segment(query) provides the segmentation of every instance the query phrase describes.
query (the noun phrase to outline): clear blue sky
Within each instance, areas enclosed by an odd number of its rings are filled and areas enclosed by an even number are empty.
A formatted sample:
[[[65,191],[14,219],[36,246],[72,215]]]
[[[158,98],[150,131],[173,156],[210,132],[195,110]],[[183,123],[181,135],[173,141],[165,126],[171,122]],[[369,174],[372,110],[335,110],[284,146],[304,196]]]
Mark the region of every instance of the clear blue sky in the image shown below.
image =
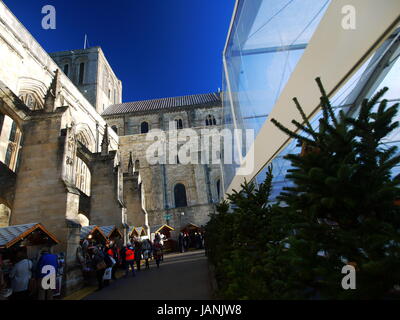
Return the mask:
[[[46,51],[51,52],[83,48],[85,33],[88,33],[89,46],[101,46],[114,71],[123,82],[123,102],[130,101],[191,94],[214,92],[221,87],[222,69],[222,53],[234,7],[235,0],[96,0],[3,0],[7,5],[43,47]],[[57,15],[56,30],[44,30],[40,25],[44,16],[41,12],[42,7],[48,4],[55,6]]]

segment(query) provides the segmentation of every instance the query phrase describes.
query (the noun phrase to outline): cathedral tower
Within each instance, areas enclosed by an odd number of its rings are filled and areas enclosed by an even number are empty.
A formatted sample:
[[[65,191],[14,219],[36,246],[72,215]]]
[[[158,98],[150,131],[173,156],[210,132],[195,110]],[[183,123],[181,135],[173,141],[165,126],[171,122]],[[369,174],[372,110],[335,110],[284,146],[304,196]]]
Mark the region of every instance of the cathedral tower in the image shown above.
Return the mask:
[[[69,78],[93,106],[100,115],[108,106],[122,102],[122,82],[118,79],[100,47],[89,47],[91,48],[83,49],[57,52],[49,54],[60,68]]]

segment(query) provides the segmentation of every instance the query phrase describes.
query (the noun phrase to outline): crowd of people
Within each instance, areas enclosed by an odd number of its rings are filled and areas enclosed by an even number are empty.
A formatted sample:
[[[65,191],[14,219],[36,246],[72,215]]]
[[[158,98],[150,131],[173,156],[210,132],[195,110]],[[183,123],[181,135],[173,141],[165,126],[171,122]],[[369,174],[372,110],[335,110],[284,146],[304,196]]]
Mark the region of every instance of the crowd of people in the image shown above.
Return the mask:
[[[116,273],[118,269],[124,271],[125,277],[134,276],[142,269],[149,270],[151,261],[154,261],[157,268],[164,259],[164,236],[157,233],[154,240],[132,238],[124,247],[122,240],[109,241],[105,244],[98,243],[93,239],[85,239],[77,249],[77,259],[82,268],[83,274],[87,284],[97,281],[98,291],[109,285],[111,280],[116,280]],[[12,300],[24,300],[29,299],[52,300],[55,291],[51,289],[44,290],[41,283],[43,278],[49,274],[47,270],[43,271],[44,266],[53,266],[56,274],[57,280],[61,278],[63,273],[64,259],[63,254],[57,255],[51,253],[51,247],[41,249],[37,259],[29,259],[25,249],[16,252],[13,262],[8,268],[7,277],[0,267],[0,297]],[[180,232],[178,239],[179,252],[185,252],[191,248],[204,249],[204,238],[202,232],[190,233]],[[2,259],[0,253],[0,265],[2,265]]]
[[[204,247],[204,235],[200,232],[194,232],[190,236],[188,232],[180,232],[178,239],[178,243],[179,251],[182,253],[187,251],[192,247],[196,249],[203,249]]]
[[[0,294],[2,299],[17,300],[26,300],[30,299],[47,300],[53,300],[54,289],[44,289],[42,285],[42,279],[50,273],[54,271],[56,279],[63,274],[64,258],[62,255],[56,255],[51,253],[51,248],[47,247],[40,250],[38,257],[35,259],[28,259],[27,253],[25,249],[21,249],[15,253],[15,255],[9,267],[9,272],[0,271]],[[49,271],[48,266],[53,266],[53,271]],[[2,258],[0,254],[0,261]]]
[[[131,274],[132,278],[136,276],[136,272],[141,270],[142,262],[146,270],[150,270],[150,261],[154,260],[158,269],[163,258],[163,240],[160,234],[156,234],[153,243],[148,239],[142,240],[135,238],[125,246],[117,242],[109,242],[105,245],[95,243],[94,241],[84,240],[80,248],[78,248],[78,260],[82,266],[85,278],[89,281],[95,273],[99,291],[105,286],[108,286],[111,280],[116,280],[116,271],[119,269],[125,271],[125,278]]]

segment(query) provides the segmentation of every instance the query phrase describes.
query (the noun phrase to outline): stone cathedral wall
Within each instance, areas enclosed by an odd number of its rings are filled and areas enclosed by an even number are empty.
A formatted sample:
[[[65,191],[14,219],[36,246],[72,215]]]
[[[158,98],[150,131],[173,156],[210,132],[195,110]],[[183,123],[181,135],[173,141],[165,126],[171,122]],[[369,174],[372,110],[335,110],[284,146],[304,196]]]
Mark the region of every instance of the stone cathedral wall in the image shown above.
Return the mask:
[[[215,204],[220,200],[217,189],[217,181],[222,178],[220,165],[212,164],[206,166],[202,164],[169,164],[163,165],[157,164],[153,165],[148,163],[145,153],[154,141],[146,141],[147,134],[140,134],[140,125],[144,120],[150,124],[150,129],[163,129],[168,137],[169,122],[178,119],[182,119],[184,129],[189,127],[200,136],[201,129],[220,129],[219,126],[205,127],[205,120],[208,114],[215,116],[217,123],[221,123],[221,106],[207,107],[199,106],[170,112],[108,116],[105,117],[109,125],[117,127],[120,135],[120,148],[121,160],[124,172],[127,172],[131,154],[133,163],[139,161],[140,165],[139,172],[142,185],[142,192],[145,199],[145,210],[148,215],[149,227],[166,223],[165,214],[170,216],[169,224],[177,231],[190,223],[200,226],[204,225],[208,222],[210,214],[215,212]],[[174,198],[174,186],[179,183],[183,184],[186,189],[188,207],[176,208]],[[127,209],[128,220],[135,221],[136,209],[130,209],[128,204]],[[198,156],[196,152],[192,157]]]

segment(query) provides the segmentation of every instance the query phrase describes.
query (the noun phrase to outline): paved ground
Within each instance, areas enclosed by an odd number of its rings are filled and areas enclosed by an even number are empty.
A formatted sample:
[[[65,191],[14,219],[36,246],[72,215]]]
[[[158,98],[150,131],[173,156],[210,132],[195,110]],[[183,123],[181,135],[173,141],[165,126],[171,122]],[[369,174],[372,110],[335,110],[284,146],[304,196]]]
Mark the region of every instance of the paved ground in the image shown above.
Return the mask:
[[[159,269],[157,269],[154,260],[150,266],[150,270],[143,270],[137,273],[136,277],[122,278],[113,282],[109,286],[86,297],[85,300],[206,300],[211,299],[211,294],[208,270],[207,261],[204,251],[193,251],[188,253],[166,255]]]

